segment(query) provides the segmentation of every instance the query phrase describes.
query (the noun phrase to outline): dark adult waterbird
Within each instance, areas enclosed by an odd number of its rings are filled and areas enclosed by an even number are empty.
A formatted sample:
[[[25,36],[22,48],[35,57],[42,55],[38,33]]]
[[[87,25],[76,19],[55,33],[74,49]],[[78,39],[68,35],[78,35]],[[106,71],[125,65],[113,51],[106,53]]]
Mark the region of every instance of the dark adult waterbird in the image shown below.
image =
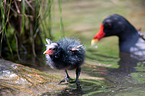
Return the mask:
[[[143,34],[140,33],[129,21],[122,16],[121,16],[117,14],[112,14],[114,15],[111,15],[104,19],[104,20],[101,25],[99,32],[95,35],[91,42],[91,45],[93,45],[97,43],[98,41],[104,37],[112,36],[114,35],[119,37],[119,48],[120,52],[123,52],[139,56],[142,56],[140,57],[144,56],[145,58],[145,42]]]

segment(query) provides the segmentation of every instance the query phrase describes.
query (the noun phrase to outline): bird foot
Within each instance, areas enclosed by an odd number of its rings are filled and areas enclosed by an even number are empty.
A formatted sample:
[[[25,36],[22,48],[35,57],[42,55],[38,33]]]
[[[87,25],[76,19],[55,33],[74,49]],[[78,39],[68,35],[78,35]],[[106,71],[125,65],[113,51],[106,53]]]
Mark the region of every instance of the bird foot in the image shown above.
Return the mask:
[[[71,81],[74,79],[70,78],[66,78],[62,80],[57,84],[62,84],[60,83],[65,82],[65,84],[72,83],[76,83],[78,89],[81,89],[81,85],[80,87],[78,79],[76,82],[76,80],[74,81]]]
[[[76,80],[69,83],[76,83],[78,89],[81,89],[81,85],[80,87],[79,82],[80,81]]]
[[[70,83],[73,79],[69,77],[70,78],[66,78],[60,81],[58,84],[62,84],[60,83],[65,82],[65,84],[66,84]]]
[[[68,83],[77,83],[75,84],[79,85],[78,79],[76,82],[76,80]]]

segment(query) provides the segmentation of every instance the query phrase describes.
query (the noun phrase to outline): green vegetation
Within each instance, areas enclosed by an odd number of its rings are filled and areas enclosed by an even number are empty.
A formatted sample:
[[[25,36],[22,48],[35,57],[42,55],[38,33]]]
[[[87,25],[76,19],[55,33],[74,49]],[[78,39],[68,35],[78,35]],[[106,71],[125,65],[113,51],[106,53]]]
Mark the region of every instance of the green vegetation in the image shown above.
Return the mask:
[[[1,12],[0,21],[1,19],[0,28],[0,53],[0,57],[5,57],[3,58],[9,59],[15,61],[21,61],[25,54],[27,58],[29,58],[29,54],[34,54],[30,56],[37,57],[38,51],[42,50],[43,47],[42,46],[46,37],[47,38],[53,39],[52,32],[52,20],[53,8],[54,6],[57,2],[54,2],[54,0],[43,1],[37,0],[21,0],[15,1],[17,0],[11,0],[7,1],[5,0],[1,0],[0,3],[0,14]],[[60,19],[60,31],[62,35],[63,38],[65,34],[64,33],[62,17],[62,1],[60,0],[58,0],[58,3],[60,3],[56,5],[60,7],[59,8],[60,14],[59,13]]]
[[[0,56],[7,57],[8,57],[13,60],[15,59],[16,61],[16,57],[14,56],[17,56],[17,59],[20,61],[22,57],[22,55],[27,54],[25,53],[33,54],[34,57],[36,57],[36,51],[37,47],[36,46],[41,44],[40,30],[39,27],[39,13],[38,8],[41,6],[37,3],[40,1],[36,0],[35,2],[30,0],[31,1],[24,0],[20,1],[12,0],[3,0],[1,1],[0,2],[0,6],[1,12],[0,10],[1,15],[0,19],[2,22],[0,25],[1,26],[0,35],[1,45],[1,49]]]

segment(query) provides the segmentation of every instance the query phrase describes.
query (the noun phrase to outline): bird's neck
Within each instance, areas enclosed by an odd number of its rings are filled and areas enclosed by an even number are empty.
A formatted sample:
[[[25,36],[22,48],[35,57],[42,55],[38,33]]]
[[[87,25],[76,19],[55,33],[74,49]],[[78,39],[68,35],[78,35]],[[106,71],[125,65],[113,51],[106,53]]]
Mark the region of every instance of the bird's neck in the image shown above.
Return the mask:
[[[129,41],[133,41],[136,40],[134,41],[138,40],[139,36],[138,31],[131,31],[129,32],[127,31],[123,33],[124,34],[119,35],[119,41],[120,43]]]
[[[139,35],[137,30],[132,26],[128,27],[127,26],[126,30],[122,31],[124,32],[120,32],[122,33],[118,35],[119,39],[119,43],[120,51],[125,51],[123,50],[127,51],[128,50],[129,52],[129,48],[130,48],[135,45],[138,39],[139,39]]]

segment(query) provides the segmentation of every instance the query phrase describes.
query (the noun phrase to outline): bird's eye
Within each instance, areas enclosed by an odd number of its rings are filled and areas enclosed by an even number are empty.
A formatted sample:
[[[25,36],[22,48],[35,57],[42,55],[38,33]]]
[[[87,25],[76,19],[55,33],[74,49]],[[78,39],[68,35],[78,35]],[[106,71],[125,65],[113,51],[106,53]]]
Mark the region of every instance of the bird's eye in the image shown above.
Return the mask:
[[[103,25],[108,28],[112,28],[112,24],[111,20],[106,20],[105,24]]]
[[[56,48],[51,49],[54,50],[56,50]]]

